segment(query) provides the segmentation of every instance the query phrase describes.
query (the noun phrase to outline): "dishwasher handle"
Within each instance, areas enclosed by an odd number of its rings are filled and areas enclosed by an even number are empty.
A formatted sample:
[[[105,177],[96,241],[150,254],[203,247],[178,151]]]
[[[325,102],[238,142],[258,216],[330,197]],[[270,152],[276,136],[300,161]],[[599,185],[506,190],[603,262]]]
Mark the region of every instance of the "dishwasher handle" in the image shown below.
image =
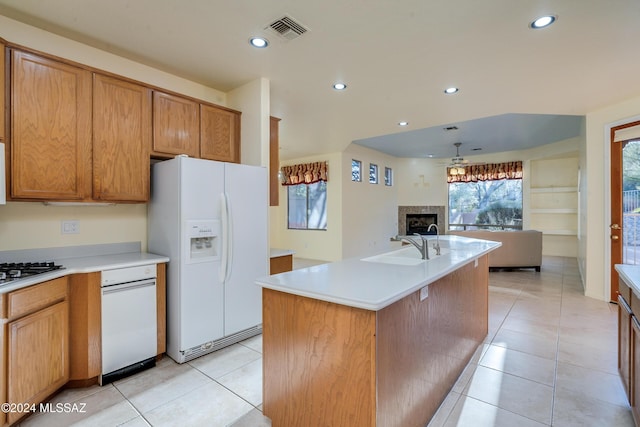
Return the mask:
[[[128,291],[140,288],[156,285],[156,279],[151,279],[131,282],[116,284],[108,286],[102,288],[102,294],[105,295],[113,293]]]

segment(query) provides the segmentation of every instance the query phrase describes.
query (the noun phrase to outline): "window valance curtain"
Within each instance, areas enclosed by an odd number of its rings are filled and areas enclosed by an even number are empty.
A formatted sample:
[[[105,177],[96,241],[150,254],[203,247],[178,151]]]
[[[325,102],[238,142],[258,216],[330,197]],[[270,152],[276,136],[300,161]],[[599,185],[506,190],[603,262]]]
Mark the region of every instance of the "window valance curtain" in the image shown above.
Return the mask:
[[[460,182],[467,182],[486,181],[508,179],[522,179],[523,175],[522,166],[522,161],[515,161],[513,162],[509,162],[493,164],[475,165],[464,166],[464,173],[452,175],[450,170],[453,168],[447,168],[447,183]],[[459,172],[461,168],[455,168]]]
[[[282,185],[287,185],[310,184],[320,181],[328,181],[327,169],[327,162],[312,162],[314,163],[300,164],[281,167],[282,177]]]

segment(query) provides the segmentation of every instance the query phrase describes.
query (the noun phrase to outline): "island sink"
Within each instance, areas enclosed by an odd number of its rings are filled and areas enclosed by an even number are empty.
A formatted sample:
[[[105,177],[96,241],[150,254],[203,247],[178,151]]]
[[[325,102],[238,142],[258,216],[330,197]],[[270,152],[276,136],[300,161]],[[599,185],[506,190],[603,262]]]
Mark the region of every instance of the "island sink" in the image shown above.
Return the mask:
[[[414,266],[422,264],[431,260],[424,260],[421,258],[421,254],[412,247],[407,247],[395,251],[369,257],[363,258],[362,261],[388,264]],[[430,248],[432,259],[445,255],[450,252],[448,248],[441,248],[440,255],[435,255],[435,249]]]

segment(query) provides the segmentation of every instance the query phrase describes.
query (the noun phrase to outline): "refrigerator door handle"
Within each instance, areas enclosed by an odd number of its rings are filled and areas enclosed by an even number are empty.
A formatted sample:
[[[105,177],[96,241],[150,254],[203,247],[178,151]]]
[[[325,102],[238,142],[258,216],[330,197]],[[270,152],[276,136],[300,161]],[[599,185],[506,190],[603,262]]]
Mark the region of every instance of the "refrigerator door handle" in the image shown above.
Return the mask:
[[[219,281],[223,283],[226,277],[227,257],[228,226],[227,207],[227,198],[225,193],[220,193],[221,213],[221,223],[222,227],[221,234],[222,241],[221,242],[221,260],[219,272]]]
[[[221,265],[219,272],[219,278],[221,282],[228,282],[231,272],[232,253],[233,248],[232,244],[233,240],[232,232],[233,228],[230,202],[227,193],[221,193],[222,244]]]
[[[233,257],[234,226],[233,221],[232,209],[233,207],[227,193],[225,192],[226,202],[226,206],[227,210],[226,212],[227,220],[226,220],[228,228],[227,233],[228,238],[227,245],[227,255],[226,260],[227,264],[225,268],[225,276],[224,280],[226,284],[230,279],[232,273]]]

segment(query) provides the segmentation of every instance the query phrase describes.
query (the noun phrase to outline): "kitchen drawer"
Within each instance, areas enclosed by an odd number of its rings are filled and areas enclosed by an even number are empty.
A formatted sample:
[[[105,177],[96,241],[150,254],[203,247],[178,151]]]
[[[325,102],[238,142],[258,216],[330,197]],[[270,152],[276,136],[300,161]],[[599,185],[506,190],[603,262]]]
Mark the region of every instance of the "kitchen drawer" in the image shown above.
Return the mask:
[[[19,317],[36,311],[66,298],[68,281],[67,277],[63,277],[52,280],[11,292],[6,296],[7,300],[6,313],[3,313],[3,318],[14,319]]]

